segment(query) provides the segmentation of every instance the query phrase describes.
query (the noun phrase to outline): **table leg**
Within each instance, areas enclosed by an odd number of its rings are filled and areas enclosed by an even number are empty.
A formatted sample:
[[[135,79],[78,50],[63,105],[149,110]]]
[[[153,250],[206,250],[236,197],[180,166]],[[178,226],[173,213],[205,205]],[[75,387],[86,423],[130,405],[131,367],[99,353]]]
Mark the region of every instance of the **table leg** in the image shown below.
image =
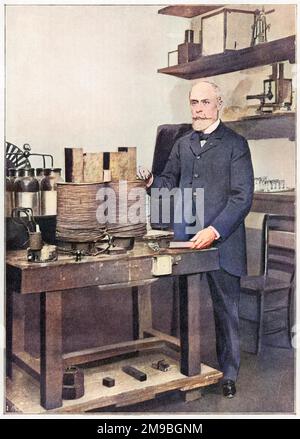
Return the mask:
[[[142,285],[144,286],[134,287],[132,289],[133,319],[133,337],[135,341],[144,337],[144,331],[152,329],[152,317],[151,294],[151,285]]]
[[[55,292],[41,293],[40,298],[40,326],[41,338],[40,342],[41,356],[40,400],[42,406],[46,409],[53,409],[62,406],[62,377],[63,373],[62,360],[62,292]]]
[[[6,372],[8,377],[12,378],[12,371],[13,355],[24,351],[24,322],[25,318],[24,309],[24,296],[14,291],[7,288],[6,299]]]
[[[201,363],[200,340],[200,274],[194,274],[196,275],[180,276],[179,280],[180,292],[180,329],[181,351],[181,373],[188,376],[193,376],[201,373]]]
[[[179,319],[179,277],[177,276],[173,276],[172,279],[173,304],[172,308],[171,327],[171,335],[178,338],[179,336],[179,326],[180,328]]]
[[[25,347],[25,351],[29,353],[32,357],[36,358],[40,358],[40,335],[39,330],[40,308],[40,295],[34,293],[32,294],[26,294],[25,309],[25,336],[24,341]]]
[[[8,288],[7,287],[6,294],[6,349],[6,375],[10,378],[12,378],[12,364],[13,344],[12,340],[13,334],[13,292]]]

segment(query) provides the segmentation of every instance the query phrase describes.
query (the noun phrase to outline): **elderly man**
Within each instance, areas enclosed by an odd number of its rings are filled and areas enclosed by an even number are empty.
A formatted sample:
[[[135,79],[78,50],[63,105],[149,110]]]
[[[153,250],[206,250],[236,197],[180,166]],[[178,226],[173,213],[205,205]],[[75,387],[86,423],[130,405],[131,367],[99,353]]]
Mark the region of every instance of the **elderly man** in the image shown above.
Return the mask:
[[[204,188],[204,228],[191,237],[183,231],[183,224],[174,224],[175,238],[189,240],[194,248],[203,249],[212,245],[219,248],[220,260],[220,269],[206,273],[211,293],[215,320],[217,357],[223,374],[223,396],[231,398],[236,394],[235,382],[237,378],[240,363],[238,306],[240,293],[240,277],[246,274],[245,228],[244,220],[251,207],[253,195],[253,169],[247,140],[225,126],[219,119],[219,113],[222,106],[222,99],[218,86],[210,82],[202,81],[193,86],[189,96],[193,130],[176,141],[161,176],[154,176],[143,169],[140,174],[146,181],[148,188],[191,188]]]

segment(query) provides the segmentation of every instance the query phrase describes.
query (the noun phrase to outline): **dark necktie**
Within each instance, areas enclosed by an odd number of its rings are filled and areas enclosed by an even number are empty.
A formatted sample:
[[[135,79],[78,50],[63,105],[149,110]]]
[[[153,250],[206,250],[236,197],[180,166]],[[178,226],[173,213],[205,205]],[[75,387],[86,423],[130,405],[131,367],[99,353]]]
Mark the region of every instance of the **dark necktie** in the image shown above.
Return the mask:
[[[205,141],[209,138],[209,134],[206,134],[202,131],[198,131],[199,142],[204,141]]]

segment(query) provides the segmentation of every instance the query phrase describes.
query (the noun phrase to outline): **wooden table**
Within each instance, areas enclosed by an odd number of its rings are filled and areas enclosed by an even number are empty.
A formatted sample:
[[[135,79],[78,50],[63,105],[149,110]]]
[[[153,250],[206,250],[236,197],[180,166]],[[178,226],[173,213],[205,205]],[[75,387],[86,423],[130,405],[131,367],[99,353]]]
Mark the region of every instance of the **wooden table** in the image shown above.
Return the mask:
[[[77,263],[72,256],[60,255],[58,261],[40,264],[27,262],[25,250],[7,252],[6,339],[7,361],[7,374],[11,379],[13,362],[35,378],[40,381],[40,405],[48,410],[62,407],[62,381],[63,371],[68,365],[82,364],[126,353],[152,349],[167,344],[175,346],[181,350],[181,373],[189,377],[199,374],[201,361],[200,354],[200,307],[201,303],[200,290],[200,273],[218,269],[219,265],[218,249],[198,250],[179,249],[154,251],[144,241],[135,245],[134,249],[126,254],[116,255],[105,255],[94,257],[85,257]],[[131,288],[134,313],[134,340],[113,345],[64,354],[62,350],[62,295],[72,289],[84,288],[98,285],[99,292],[124,288]],[[171,276],[179,276],[180,294],[180,343],[176,338],[153,330],[151,315],[151,284],[159,278],[152,274],[154,261],[164,256],[171,258]],[[24,350],[24,323],[30,316],[23,315],[22,304],[28,294],[40,294],[40,365]]]

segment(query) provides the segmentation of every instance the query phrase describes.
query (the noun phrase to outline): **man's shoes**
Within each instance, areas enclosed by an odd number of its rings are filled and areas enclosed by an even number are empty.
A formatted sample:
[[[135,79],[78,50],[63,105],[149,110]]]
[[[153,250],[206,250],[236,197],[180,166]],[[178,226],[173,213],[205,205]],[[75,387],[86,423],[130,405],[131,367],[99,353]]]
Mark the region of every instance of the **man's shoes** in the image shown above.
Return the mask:
[[[222,382],[223,396],[228,398],[232,398],[235,396],[236,392],[236,388],[235,383],[233,380],[227,379]]]

